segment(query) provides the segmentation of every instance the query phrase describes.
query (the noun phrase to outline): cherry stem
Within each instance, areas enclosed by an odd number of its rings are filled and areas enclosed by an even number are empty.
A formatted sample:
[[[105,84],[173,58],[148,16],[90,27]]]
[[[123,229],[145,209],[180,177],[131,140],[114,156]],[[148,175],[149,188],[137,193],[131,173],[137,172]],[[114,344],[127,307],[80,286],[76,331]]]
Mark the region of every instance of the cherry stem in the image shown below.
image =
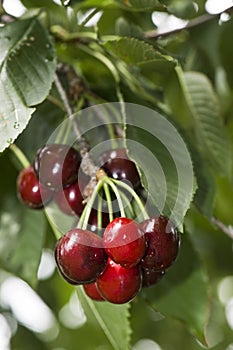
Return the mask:
[[[29,161],[25,155],[19,147],[15,144],[11,144],[9,148],[10,148],[10,149],[14,154],[24,168],[28,168],[30,166],[30,162]]]
[[[59,240],[63,235],[58,229],[56,225],[54,223],[52,219],[51,219],[49,214],[48,214],[46,210],[44,210],[44,213],[49,224],[57,240]]]
[[[87,205],[85,205],[85,206],[80,217],[79,216],[79,220],[78,223],[77,228],[82,228],[83,224],[87,209]]]
[[[129,212],[131,217],[133,218],[134,216],[134,211],[132,206],[127,197],[123,191],[119,190],[120,195],[123,200],[127,206],[126,209],[128,209]]]
[[[113,183],[116,182],[112,179],[108,179],[110,178],[106,177],[105,180],[107,184],[111,187],[113,191],[116,196],[119,207],[120,212],[121,216],[121,217],[125,217],[125,215],[124,206],[119,192],[117,186]]]
[[[87,227],[89,218],[96,198],[100,190],[103,186],[105,179],[105,177],[103,177],[97,184],[90,198],[87,203],[81,216],[80,219],[78,226],[85,230]],[[80,223],[81,220],[81,225]]]
[[[98,204],[97,219],[97,224],[98,228],[101,228],[102,226],[102,205],[103,203],[102,196],[99,196],[98,199]]]
[[[116,185],[125,189],[134,197],[135,201],[137,204],[142,213],[145,220],[149,219],[149,215],[148,214],[143,203],[140,198],[134,190],[129,185],[122,181],[113,179],[112,180]]]
[[[106,197],[108,207],[109,215],[109,221],[111,222],[113,219],[113,212],[112,201],[109,189],[109,185],[106,183],[104,183],[104,189]]]

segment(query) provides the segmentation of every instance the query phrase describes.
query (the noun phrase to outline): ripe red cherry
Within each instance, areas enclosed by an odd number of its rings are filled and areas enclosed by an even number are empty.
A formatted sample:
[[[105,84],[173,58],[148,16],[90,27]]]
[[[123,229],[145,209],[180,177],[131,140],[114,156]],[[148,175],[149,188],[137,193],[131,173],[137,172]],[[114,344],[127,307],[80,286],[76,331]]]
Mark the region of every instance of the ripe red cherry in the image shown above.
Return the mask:
[[[100,294],[97,288],[97,283],[95,282],[91,282],[93,283],[87,284],[84,285],[84,289],[86,293],[92,300],[99,301],[103,301],[105,300]]]
[[[55,259],[59,270],[65,278],[74,282],[74,283],[81,284],[93,282],[103,271],[106,265],[107,256],[103,248],[102,238],[87,230],[77,229],[72,229],[65,234],[57,243],[55,250]]]
[[[115,150],[111,150],[104,153],[100,156],[100,165],[104,170],[107,174],[109,176],[115,179],[120,180],[126,180],[130,182],[133,187],[137,187],[140,183],[140,177],[134,162],[130,160],[127,154],[126,149],[113,149]]]
[[[68,215],[75,215],[73,214],[81,215],[82,212],[84,207],[83,202],[83,198],[78,182],[75,182],[75,183],[57,193],[55,197],[55,201],[61,211]]]
[[[137,294],[141,287],[142,278],[140,269],[138,265],[131,268],[125,268],[121,265],[117,264],[109,258],[107,265],[102,275],[97,278],[97,287],[102,297],[106,300],[112,303],[118,304],[122,304],[131,301]]]
[[[179,233],[177,229],[171,221],[167,217],[161,216],[157,216],[141,223],[141,228],[145,234],[146,240],[147,238],[148,247],[146,252],[142,259],[141,264],[143,268],[153,270],[161,271],[167,268],[172,265],[178,255],[180,239],[179,238]]]
[[[18,177],[17,180],[17,187],[18,195],[21,201],[27,206],[34,209],[40,209],[52,199],[54,193],[52,191],[40,184],[35,174],[32,166],[29,167],[24,169],[20,172]]]
[[[140,261],[144,254],[147,246],[145,237],[139,225],[134,221],[128,218],[120,217],[121,218],[116,218],[111,222],[107,226],[104,233],[103,238],[104,247],[109,257],[117,263],[125,267],[129,268],[136,265]]]
[[[161,280],[165,273],[165,271],[147,270],[142,268],[142,286],[144,287],[148,287],[156,284]]]
[[[63,144],[50,144],[44,146],[38,150],[34,163],[34,169],[37,176],[40,182],[45,186],[50,188],[54,190],[58,190],[62,188],[68,186],[76,181],[78,177],[78,172],[80,165],[81,159],[79,153],[73,148]]]

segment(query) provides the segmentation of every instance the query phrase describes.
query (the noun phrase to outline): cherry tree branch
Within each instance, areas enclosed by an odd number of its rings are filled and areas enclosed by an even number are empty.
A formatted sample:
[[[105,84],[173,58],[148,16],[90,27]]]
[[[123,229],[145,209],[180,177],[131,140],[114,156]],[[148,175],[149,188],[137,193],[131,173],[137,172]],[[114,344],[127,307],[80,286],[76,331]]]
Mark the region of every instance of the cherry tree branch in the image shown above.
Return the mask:
[[[79,147],[79,151],[82,158],[81,168],[86,175],[90,176],[92,181],[95,182],[96,180],[96,174],[98,170],[98,168],[94,163],[90,157],[89,154],[89,145],[87,141],[83,136],[81,131],[78,126],[76,120],[75,122],[75,118],[73,121],[72,119],[74,131],[77,137],[77,143]],[[73,111],[71,107],[66,93],[57,74],[55,74],[54,81],[55,85],[63,103],[66,111],[69,118],[73,117]]]
[[[228,226],[223,223],[216,218],[214,217],[212,217],[211,221],[222,231],[229,237],[232,239],[233,239],[233,226],[229,225]]]
[[[189,21],[187,25],[183,27],[175,29],[160,33],[157,30],[149,31],[145,33],[145,38],[150,39],[154,39],[162,37],[166,37],[180,32],[184,30],[188,30],[213,20],[219,17],[224,13],[232,14],[233,10],[233,6],[232,6],[219,13],[213,15],[209,14],[202,15]]]

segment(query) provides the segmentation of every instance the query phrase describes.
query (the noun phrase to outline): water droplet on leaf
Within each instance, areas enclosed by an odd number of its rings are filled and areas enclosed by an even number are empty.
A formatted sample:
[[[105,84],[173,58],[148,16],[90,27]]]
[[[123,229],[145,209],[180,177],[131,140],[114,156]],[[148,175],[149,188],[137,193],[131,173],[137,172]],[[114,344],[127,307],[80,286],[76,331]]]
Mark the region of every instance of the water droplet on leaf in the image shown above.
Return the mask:
[[[14,123],[14,128],[17,129],[19,128],[20,124],[17,122]]]
[[[14,139],[10,138],[6,141],[10,144],[14,141],[12,140]]]

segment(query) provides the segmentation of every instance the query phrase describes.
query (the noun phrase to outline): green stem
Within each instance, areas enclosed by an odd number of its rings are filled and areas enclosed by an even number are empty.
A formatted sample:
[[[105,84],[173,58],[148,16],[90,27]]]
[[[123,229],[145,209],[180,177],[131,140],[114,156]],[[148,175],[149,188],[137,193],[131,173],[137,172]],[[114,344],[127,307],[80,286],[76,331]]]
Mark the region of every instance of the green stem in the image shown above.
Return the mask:
[[[87,205],[86,204],[79,219],[78,223],[77,228],[82,228],[83,226],[84,219],[86,214],[87,209]]]
[[[99,196],[98,199],[98,204],[97,219],[97,224],[98,228],[102,228],[102,203],[103,205],[102,201],[103,203],[102,199],[102,196]]]
[[[141,211],[145,220],[150,218],[149,217],[149,216],[143,204],[143,203],[140,198],[134,190],[127,184],[122,181],[117,180],[113,179],[111,180],[118,186],[123,188],[129,192],[132,195]]]
[[[119,191],[120,195],[123,200],[125,204],[125,207],[126,209],[128,209],[129,212],[131,217],[133,218],[135,215],[133,208],[124,192],[120,190]],[[126,205],[128,207],[126,208]]]
[[[100,326],[111,345],[113,349],[114,350],[118,350],[120,349],[119,346],[116,341],[112,335],[112,332],[110,331],[111,327],[109,323],[106,322],[106,318],[104,319],[101,314],[101,312],[99,312],[96,306],[96,303],[91,300],[86,294],[84,291],[83,286],[79,286],[78,295],[80,295],[83,297],[90,309],[90,310]]]
[[[93,41],[97,40],[97,36],[96,33],[90,32],[81,32],[83,31],[75,32],[71,33],[62,27],[58,25],[54,25],[50,28],[52,34],[59,39],[64,42],[72,42],[76,41],[78,42],[82,40],[93,40]]]
[[[55,224],[54,224],[46,210],[45,209],[43,210],[48,222],[49,222],[49,224],[57,240],[59,240],[63,235],[57,228]]]
[[[92,209],[96,198],[100,190],[103,186],[105,179],[105,177],[99,181],[95,187],[95,188],[91,196],[91,197],[86,204],[86,208],[85,215],[82,225],[82,229],[86,230],[85,229],[87,228],[88,222],[90,215]]]
[[[109,115],[105,109],[104,106],[100,105],[92,105],[92,110],[93,108],[96,113],[98,118],[102,121],[103,121],[104,125],[107,127],[109,136],[111,141],[112,147],[113,148],[117,148],[117,142],[115,138],[115,134],[112,121]]]
[[[28,168],[30,166],[30,162],[29,161],[25,155],[19,147],[15,144],[11,144],[9,148],[10,148],[10,149],[14,154],[24,168]]]
[[[113,212],[112,201],[110,193],[108,184],[106,183],[104,183],[104,189],[106,197],[108,207],[109,215],[109,220],[110,222],[113,221]]]
[[[107,184],[111,187],[113,191],[116,196],[119,207],[120,212],[121,216],[121,217],[125,217],[125,215],[124,206],[119,192],[117,186],[113,183],[113,179],[106,178],[105,180]]]
[[[82,44],[80,44],[79,47],[84,51],[91,55],[100,61],[108,68],[112,75],[115,81],[116,91],[116,93],[118,100],[121,104],[121,111],[123,119],[124,125],[126,121],[126,119],[125,105],[123,95],[120,88],[120,76],[115,66],[109,58],[108,58],[102,53],[92,49]]]
[[[52,95],[48,95],[47,100],[57,107],[63,111],[65,111],[65,109],[62,103],[62,102]]]

